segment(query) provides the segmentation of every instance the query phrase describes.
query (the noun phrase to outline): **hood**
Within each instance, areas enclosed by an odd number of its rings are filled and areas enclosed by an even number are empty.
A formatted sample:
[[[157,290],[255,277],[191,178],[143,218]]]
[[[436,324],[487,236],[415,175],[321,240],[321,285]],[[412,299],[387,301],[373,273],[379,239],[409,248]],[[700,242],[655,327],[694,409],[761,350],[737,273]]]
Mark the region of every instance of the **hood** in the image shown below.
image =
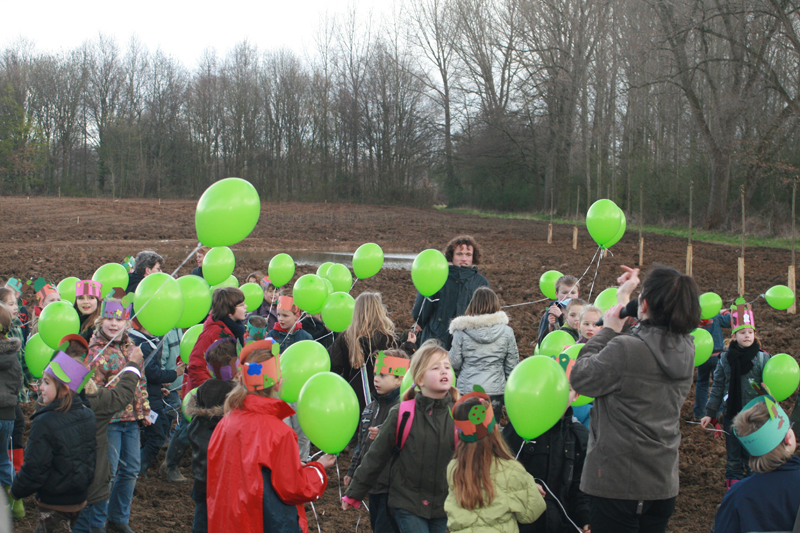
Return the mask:
[[[694,369],[694,347],[693,338],[689,335],[680,335],[668,334],[665,329],[657,326],[642,325],[635,329],[633,333],[644,341],[652,353],[656,361],[663,371],[672,379],[686,379],[692,377]]]
[[[197,401],[195,396],[192,396],[186,404],[184,412],[193,419],[196,418],[221,418],[224,414],[224,404],[206,408],[202,408],[197,405]]]
[[[502,311],[496,313],[476,316],[464,316],[454,319],[451,323],[449,332],[462,331],[467,335],[475,342],[481,344],[490,344],[495,342],[498,338],[502,336],[508,323],[508,316]]]
[[[448,276],[450,278],[464,282],[470,279],[478,274],[477,267],[473,266],[469,267],[461,267],[450,264],[449,267],[449,272]]]
[[[17,338],[13,337],[8,337],[0,340],[0,355],[4,355],[11,354],[16,356],[17,352],[21,349],[21,340]]]

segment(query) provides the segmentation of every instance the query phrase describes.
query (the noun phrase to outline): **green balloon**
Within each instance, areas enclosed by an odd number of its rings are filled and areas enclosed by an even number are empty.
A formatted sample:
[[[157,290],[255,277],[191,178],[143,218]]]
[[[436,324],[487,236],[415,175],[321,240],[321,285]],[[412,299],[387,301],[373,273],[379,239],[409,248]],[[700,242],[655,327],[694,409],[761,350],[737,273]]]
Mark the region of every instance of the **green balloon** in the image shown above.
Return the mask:
[[[354,390],[340,375],[329,372],[321,372],[310,377],[300,391],[297,406],[298,421],[302,429],[313,444],[326,453],[338,454],[346,447],[354,435],[360,418],[359,404]]]
[[[294,299],[294,303],[302,310],[310,314],[317,314],[322,308],[328,295],[327,292],[327,287],[322,278],[313,274],[306,274],[298,279],[294,285],[292,294]]]
[[[585,344],[586,343],[580,343],[578,344],[574,344],[563,351],[570,359],[576,360],[578,356],[580,351]]]
[[[281,253],[274,256],[270,261],[268,268],[268,272],[272,285],[279,288],[287,284],[293,278],[295,271],[295,263],[291,256],[285,253]]]
[[[42,311],[38,321],[39,333],[43,342],[53,350],[58,348],[63,337],[72,334],[78,334],[80,327],[80,320],[77,312],[73,305],[66,301],[52,302]]]
[[[349,327],[352,321],[355,303],[354,297],[345,292],[335,292],[327,298],[322,310],[322,319],[328,329],[335,332],[343,332]]]
[[[449,272],[449,267],[446,258],[440,251],[432,249],[427,249],[417,255],[412,265],[411,270],[412,281],[417,289],[423,296],[430,297],[437,293],[446,283]]]
[[[547,334],[542,341],[539,351],[541,355],[552,356],[557,356],[564,352],[564,347],[575,344],[575,339],[566,331],[560,330],[556,330]]]
[[[608,199],[602,199],[594,202],[587,212],[586,221],[586,225],[589,232],[592,237],[599,246],[604,247],[606,243],[610,242],[617,236],[624,217],[623,213],[615,203]]]
[[[349,292],[353,283],[351,274],[348,268],[341,264],[332,264],[328,269],[324,277],[330,281],[335,292]]]
[[[129,280],[128,272],[123,265],[116,263],[108,263],[98,268],[94,273],[92,277],[92,281],[97,281],[102,284],[101,293],[104,297],[118,287],[126,292],[128,286]]]
[[[182,410],[184,416],[190,423],[193,417],[186,413],[187,408],[192,398],[196,398],[198,387],[188,392],[184,398],[182,402]]]
[[[707,292],[699,295],[699,301],[701,308],[701,319],[706,320],[711,319],[715,316],[720,313],[723,303],[721,298],[718,294],[711,292]]]
[[[594,304],[597,307],[604,313],[614,306],[618,303],[617,297],[617,293],[618,289],[615,287],[611,287],[602,291],[596,298]]]
[[[199,323],[205,319],[210,311],[212,300],[212,293],[209,285],[205,279],[201,277],[193,275],[186,275],[179,278],[177,281],[182,291],[184,302],[184,308],[180,319],[176,327],[184,329],[189,328]]]
[[[767,362],[763,371],[763,382],[769,390],[770,394],[778,401],[783,401],[790,397],[797,389],[800,382],[800,368],[796,360],[789,354],[782,353],[772,356]]]
[[[180,284],[176,280],[166,273],[154,273],[144,278],[139,284],[135,292],[134,306],[139,322],[154,336],[163,336],[172,329],[176,327],[182,316],[184,309],[184,299]]]
[[[505,392],[505,401],[507,413],[518,435],[527,440],[532,440],[546,432],[560,420],[567,408],[569,399],[569,384],[564,371],[556,360],[548,356],[533,356],[524,360],[514,368],[507,381]]]
[[[297,402],[302,388],[311,377],[317,374],[330,371],[330,356],[323,345],[313,340],[304,340],[292,344],[280,357],[280,368],[282,380],[280,390],[280,398],[289,403]]]
[[[563,274],[554,270],[549,270],[541,275],[539,282],[539,287],[542,293],[549,299],[556,299],[557,295],[556,288],[556,283],[559,278],[563,276]]]
[[[25,362],[33,377],[38,379],[42,378],[43,372],[46,367],[49,363],[54,353],[54,348],[49,347],[42,339],[39,332],[30,337],[25,346],[24,355]]]
[[[239,178],[225,178],[209,186],[199,199],[196,210],[195,222],[198,239],[203,245],[211,247],[231,246],[245,239],[255,227],[259,219],[261,206],[257,191],[249,182]]]
[[[58,284],[56,288],[60,295],[62,301],[67,301],[72,304],[75,304],[77,284],[81,280],[76,277],[67,277]]]
[[[374,243],[365,243],[357,249],[353,257],[353,271],[358,279],[366,279],[371,277],[378,273],[382,267],[384,262],[384,253],[380,246]]]
[[[538,343],[534,345],[534,354],[532,355],[542,355],[540,352],[540,347]]]
[[[594,401],[595,398],[590,397],[581,395],[576,398],[576,399],[572,404],[573,407],[578,407],[586,405]]]
[[[328,270],[334,263],[330,262],[323,262],[318,268],[316,274],[324,279]]]
[[[626,230],[626,218],[624,213],[620,209],[621,222],[617,234],[610,240],[602,245],[603,248],[609,248],[615,244],[623,237]]]
[[[260,306],[264,299],[264,291],[260,285],[256,283],[246,283],[240,287],[245,296],[245,303],[247,307],[247,311],[250,312],[255,311]]]
[[[202,270],[203,276],[208,283],[212,286],[217,285],[223,282],[233,273],[235,266],[235,257],[233,252],[227,247],[221,247],[213,248],[203,257]]]
[[[765,298],[768,304],[775,309],[780,310],[787,310],[794,302],[794,295],[792,291],[789,287],[782,285],[777,285],[770,288],[765,294]]]
[[[180,347],[180,355],[181,359],[185,364],[189,364],[190,355],[203,329],[203,324],[197,324],[185,331],[181,339],[179,349]]]
[[[694,339],[695,355],[695,366],[700,366],[708,360],[713,352],[714,344],[713,338],[710,332],[702,328],[697,328],[690,333]]]
[[[226,287],[239,287],[238,279],[234,275],[230,275],[227,279],[220,283],[211,287],[212,298],[213,300],[213,292],[218,289]]]

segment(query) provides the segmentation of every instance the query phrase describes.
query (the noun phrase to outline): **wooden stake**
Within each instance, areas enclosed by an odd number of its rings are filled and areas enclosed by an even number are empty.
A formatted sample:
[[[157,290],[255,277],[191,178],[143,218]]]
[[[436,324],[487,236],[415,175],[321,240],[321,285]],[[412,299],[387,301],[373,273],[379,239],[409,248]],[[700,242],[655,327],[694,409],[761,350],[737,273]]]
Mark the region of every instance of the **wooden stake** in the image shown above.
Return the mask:
[[[639,266],[641,267],[643,264],[644,242],[644,241],[643,237],[640,237],[639,242]]]
[[[643,266],[644,239],[643,238],[643,183],[640,183],[640,213],[639,236],[639,267]]]
[[[790,265],[788,268],[788,280],[787,285],[795,295],[796,291],[795,270],[795,265]],[[794,300],[791,306],[786,311],[791,314],[796,314],[796,300]]]
[[[692,275],[693,252],[692,249],[692,221],[693,205],[693,181],[690,181],[689,194],[690,205],[689,212],[689,230],[687,250],[686,263],[686,274],[690,276]]]
[[[743,297],[745,292],[745,261],[743,256],[738,259],[738,291],[740,296]]]
[[[577,250],[578,234],[578,227],[574,225],[573,230],[573,250]]]
[[[548,227],[548,241],[547,239],[548,244],[552,244],[552,239],[553,225],[551,222]]]
[[[795,267],[795,217],[796,195],[798,178],[796,176],[793,181],[792,212],[792,248],[791,265],[789,266],[788,281],[787,285],[792,291],[796,295]],[[796,299],[786,311],[790,314],[796,314]]]
[[[77,220],[76,224],[80,225],[78,224],[80,224],[80,218],[81,217],[77,216]]]
[[[158,202],[159,207],[161,204],[161,200],[159,197]]]
[[[687,245],[686,268],[686,275],[692,276],[693,249],[692,243]]]

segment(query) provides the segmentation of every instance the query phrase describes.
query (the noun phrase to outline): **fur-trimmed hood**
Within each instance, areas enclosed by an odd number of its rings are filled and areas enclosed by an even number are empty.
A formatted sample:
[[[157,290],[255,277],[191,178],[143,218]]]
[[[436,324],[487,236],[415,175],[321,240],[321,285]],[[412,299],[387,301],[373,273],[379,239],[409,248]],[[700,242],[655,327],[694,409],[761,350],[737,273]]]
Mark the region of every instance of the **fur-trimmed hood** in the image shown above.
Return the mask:
[[[192,396],[188,401],[185,410],[185,414],[193,418],[197,417],[208,418],[221,418],[224,414],[224,405],[220,405],[208,408],[202,408],[198,406],[196,397]]]
[[[21,349],[21,340],[15,337],[8,337],[0,339],[0,356],[5,355],[12,355],[16,356],[17,352]]]
[[[473,316],[461,316],[453,319],[450,324],[449,331],[452,335],[456,331],[463,331],[498,325],[507,325],[509,321],[507,314],[501,310],[495,313]]]

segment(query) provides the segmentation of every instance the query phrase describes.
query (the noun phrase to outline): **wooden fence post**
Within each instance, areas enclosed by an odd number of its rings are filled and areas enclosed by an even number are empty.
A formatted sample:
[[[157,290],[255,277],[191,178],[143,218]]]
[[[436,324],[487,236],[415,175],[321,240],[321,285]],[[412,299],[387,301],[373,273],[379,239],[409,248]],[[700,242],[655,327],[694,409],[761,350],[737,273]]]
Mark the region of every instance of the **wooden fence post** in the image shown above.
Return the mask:
[[[792,249],[791,264],[789,267],[787,284],[794,294],[796,294],[795,265],[795,215],[796,195],[798,179],[796,175],[793,181],[792,212]],[[796,314],[796,297],[791,306],[786,311],[791,314]]]
[[[548,244],[552,244],[553,221],[553,203],[554,205],[553,196],[553,187],[550,190],[551,199],[550,206],[550,221],[548,229],[548,241],[547,239]]]
[[[740,188],[742,207],[742,244],[741,255],[738,260],[738,288],[739,296],[743,298],[745,291],[745,230],[746,226],[745,213],[745,188],[743,184]]]
[[[640,213],[639,236],[639,266],[642,267],[643,265],[644,241],[643,238],[643,183],[640,183]]]

